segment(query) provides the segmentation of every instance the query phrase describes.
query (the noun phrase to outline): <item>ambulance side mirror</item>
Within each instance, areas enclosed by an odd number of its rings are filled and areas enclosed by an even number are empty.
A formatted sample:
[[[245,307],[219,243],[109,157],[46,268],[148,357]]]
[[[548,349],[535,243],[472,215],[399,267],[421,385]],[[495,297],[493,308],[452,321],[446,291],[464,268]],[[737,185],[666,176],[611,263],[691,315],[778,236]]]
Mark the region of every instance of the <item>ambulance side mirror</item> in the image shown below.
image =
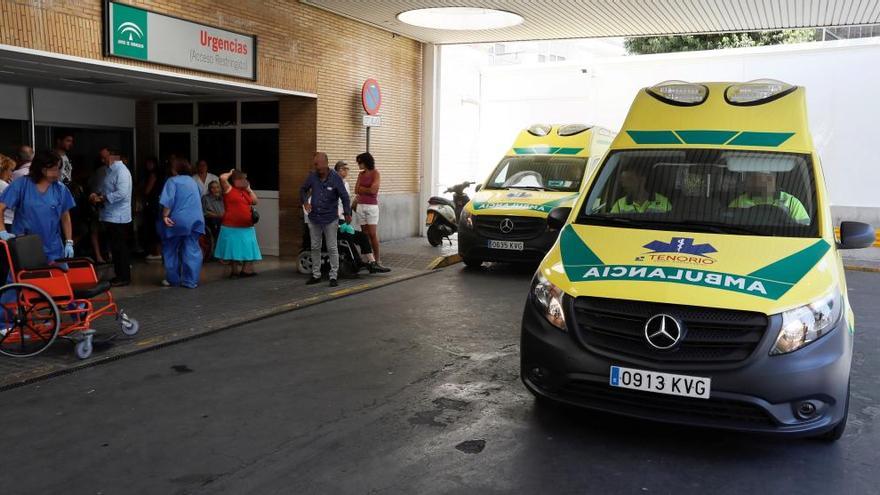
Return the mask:
[[[547,220],[548,227],[552,230],[560,230],[564,227],[571,212],[572,208],[568,207],[558,207],[553,209],[552,209],[548,215]]]
[[[477,184],[475,187],[475,192],[479,192],[482,188],[482,184]]]
[[[868,224],[860,222],[842,221],[840,227],[840,241],[838,245],[838,249],[860,249],[870,247],[873,245],[876,239],[874,228]]]

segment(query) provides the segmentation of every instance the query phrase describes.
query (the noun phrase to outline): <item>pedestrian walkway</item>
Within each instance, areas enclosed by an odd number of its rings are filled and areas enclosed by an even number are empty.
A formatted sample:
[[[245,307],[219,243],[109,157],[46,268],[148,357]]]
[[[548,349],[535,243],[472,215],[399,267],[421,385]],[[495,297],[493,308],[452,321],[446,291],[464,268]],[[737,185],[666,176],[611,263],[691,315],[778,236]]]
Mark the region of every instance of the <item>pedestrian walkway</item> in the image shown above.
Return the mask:
[[[852,250],[845,250],[841,251],[845,268],[851,270],[867,271],[876,272],[880,272],[880,247],[871,247],[871,248]]]
[[[162,275],[160,263],[150,263],[140,267],[139,283],[113,290],[121,309],[140,322],[140,333],[132,339],[121,335],[106,341],[116,333],[116,323],[111,319],[104,319],[96,325],[97,334],[94,354],[89,359],[80,361],[73,355],[71,343],[59,342],[42,354],[32,358],[17,359],[0,356],[0,390],[174,343],[199,337],[245,323],[428,274],[444,251],[429,247],[425,238],[414,238],[383,244],[383,262],[393,270],[388,274],[365,274],[356,279],[340,279],[340,287],[332,288],[326,283],[306,287],[307,276],[297,273],[295,262],[270,258],[258,267],[261,271],[258,277],[231,280],[224,277],[224,267],[218,264],[207,265],[199,289],[163,288],[158,285]],[[241,345],[228,352],[248,352],[248,336],[242,335]]]

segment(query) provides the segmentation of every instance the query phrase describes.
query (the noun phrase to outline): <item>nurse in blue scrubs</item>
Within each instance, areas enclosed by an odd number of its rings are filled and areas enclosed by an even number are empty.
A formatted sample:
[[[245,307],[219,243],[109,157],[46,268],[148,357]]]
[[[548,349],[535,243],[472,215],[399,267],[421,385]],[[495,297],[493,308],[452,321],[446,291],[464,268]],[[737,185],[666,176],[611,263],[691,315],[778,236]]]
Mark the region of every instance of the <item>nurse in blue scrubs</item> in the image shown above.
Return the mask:
[[[201,192],[193,176],[193,168],[187,160],[177,157],[172,164],[172,177],[166,181],[159,200],[162,210],[161,232],[163,255],[168,285],[197,288],[202,264],[202,253],[199,243],[199,238],[205,231],[204,217],[201,200]]]
[[[59,182],[60,174],[61,157],[53,152],[45,152],[36,155],[31,164],[29,175],[15,180],[0,195],[0,218],[7,208],[14,210],[15,216],[11,232],[6,232],[4,226],[0,222],[0,239],[7,240],[18,235],[35,234],[41,237],[45,254],[49,262],[64,258],[72,258],[74,254],[71,219],[69,211],[75,206],[75,201],[68,188]]]

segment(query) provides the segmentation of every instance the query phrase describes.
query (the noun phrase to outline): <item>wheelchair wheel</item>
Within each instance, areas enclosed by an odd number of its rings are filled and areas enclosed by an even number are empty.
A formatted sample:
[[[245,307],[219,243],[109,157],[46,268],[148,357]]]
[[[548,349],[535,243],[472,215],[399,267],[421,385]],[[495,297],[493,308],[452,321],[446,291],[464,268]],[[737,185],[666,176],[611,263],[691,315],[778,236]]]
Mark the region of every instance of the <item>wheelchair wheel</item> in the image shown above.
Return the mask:
[[[123,334],[127,336],[133,336],[137,334],[139,330],[139,324],[138,320],[129,317],[124,311],[120,311],[118,316],[119,320],[120,328]]]
[[[214,257],[215,239],[210,231],[205,231],[207,232],[199,237],[199,246],[202,252],[202,259],[206,262],[212,260]]]
[[[28,357],[37,355],[49,347],[57,337],[61,324],[60,313],[54,300],[40,288],[27,284],[13,283],[0,287],[0,354],[13,357]]]
[[[299,254],[297,261],[297,269],[299,273],[306,275],[312,274],[312,268],[311,251],[304,251]]]

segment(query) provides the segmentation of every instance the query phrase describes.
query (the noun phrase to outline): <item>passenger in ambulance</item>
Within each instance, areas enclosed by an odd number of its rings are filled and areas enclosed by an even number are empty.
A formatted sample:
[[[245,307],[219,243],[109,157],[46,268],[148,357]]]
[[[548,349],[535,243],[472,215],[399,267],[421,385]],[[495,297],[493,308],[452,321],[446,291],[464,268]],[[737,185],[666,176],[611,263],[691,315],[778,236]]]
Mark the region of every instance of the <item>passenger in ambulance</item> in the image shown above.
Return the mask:
[[[651,192],[647,187],[647,177],[641,166],[625,166],[618,176],[618,180],[625,194],[612,205],[611,213],[663,213],[671,210],[672,206],[668,198],[657,192]]]
[[[795,221],[801,224],[810,224],[810,216],[801,202],[794,196],[777,188],[777,177],[775,173],[755,172],[747,172],[745,176],[745,192],[728,204],[730,208],[741,208],[745,209],[767,205],[777,207],[784,211]]]

